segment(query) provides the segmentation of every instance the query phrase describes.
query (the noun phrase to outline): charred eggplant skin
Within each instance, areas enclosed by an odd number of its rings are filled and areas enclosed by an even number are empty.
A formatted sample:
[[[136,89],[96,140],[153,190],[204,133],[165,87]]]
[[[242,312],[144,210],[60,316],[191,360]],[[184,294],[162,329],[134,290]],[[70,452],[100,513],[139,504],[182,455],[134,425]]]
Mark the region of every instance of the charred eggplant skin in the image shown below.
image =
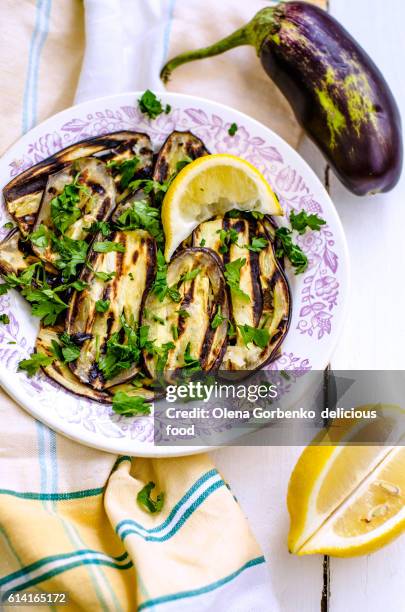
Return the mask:
[[[298,121],[322,152],[342,183],[356,195],[390,191],[399,180],[403,162],[401,119],[397,105],[390,89],[382,74],[368,55],[338,21],[322,9],[306,2],[292,1],[261,10],[246,26],[210,47],[181,55],[168,62],[162,71],[162,78],[166,80],[174,68],[188,61],[216,55],[236,46],[250,44],[255,47],[264,69],[288,100]]]

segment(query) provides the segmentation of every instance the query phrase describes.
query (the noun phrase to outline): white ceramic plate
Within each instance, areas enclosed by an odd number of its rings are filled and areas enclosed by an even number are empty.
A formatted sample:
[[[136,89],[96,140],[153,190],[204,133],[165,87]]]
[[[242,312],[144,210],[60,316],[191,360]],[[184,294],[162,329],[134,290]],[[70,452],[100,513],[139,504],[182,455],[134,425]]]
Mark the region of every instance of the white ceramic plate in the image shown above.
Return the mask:
[[[318,214],[328,222],[319,232],[308,232],[297,240],[311,262],[306,273],[298,276],[287,270],[292,293],[292,318],[289,332],[282,348],[282,355],[271,367],[279,369],[323,369],[328,363],[343,323],[349,280],[348,251],[342,227],[332,202],[318,178],[301,157],[277,135],[260,123],[230,108],[204,99],[177,94],[163,94],[163,102],[171,105],[172,111],[151,121],[138,110],[137,100],[141,94],[135,92],[98,99],[67,109],[44,122],[22,137],[2,158],[0,164],[0,182],[2,187],[13,177],[62,148],[89,137],[120,130],[134,130],[149,133],[156,150],[172,130],[190,130],[202,139],[211,152],[227,152],[247,159],[263,173],[278,195],[285,211],[304,209]],[[126,418],[113,413],[110,407],[71,394],[41,374],[30,379],[23,373],[17,373],[17,364],[33,351],[39,322],[30,314],[30,309],[15,290],[0,298],[0,311],[9,314],[10,324],[0,326],[0,383],[15,400],[35,417],[57,431],[84,444],[115,453],[144,456],[170,456],[204,451],[204,447],[155,447],[153,441],[153,417]],[[3,202],[0,211],[0,228],[9,219]],[[234,137],[229,136],[228,130],[233,121],[239,126]],[[1,229],[1,238],[8,232]]]

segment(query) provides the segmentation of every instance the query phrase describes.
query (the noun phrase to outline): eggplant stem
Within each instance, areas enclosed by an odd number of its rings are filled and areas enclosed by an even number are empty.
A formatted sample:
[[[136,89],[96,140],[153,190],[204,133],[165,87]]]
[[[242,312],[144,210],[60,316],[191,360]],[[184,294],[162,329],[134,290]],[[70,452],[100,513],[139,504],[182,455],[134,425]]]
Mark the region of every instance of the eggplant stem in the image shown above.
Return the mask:
[[[245,26],[232,33],[232,34],[209,46],[193,51],[182,53],[168,61],[161,70],[160,77],[164,83],[168,82],[172,73],[175,69],[183,64],[193,61],[210,57],[220,54],[228,50],[238,46],[251,44],[248,28]]]

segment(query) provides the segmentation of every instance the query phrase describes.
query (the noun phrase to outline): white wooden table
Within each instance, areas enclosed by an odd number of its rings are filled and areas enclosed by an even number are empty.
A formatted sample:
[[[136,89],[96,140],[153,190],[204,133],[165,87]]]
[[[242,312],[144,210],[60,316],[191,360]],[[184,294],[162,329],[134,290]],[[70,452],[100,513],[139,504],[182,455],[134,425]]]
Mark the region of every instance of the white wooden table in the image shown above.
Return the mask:
[[[350,559],[330,559],[325,565],[323,556],[297,557],[288,554],[286,542],[289,523],[285,500],[289,475],[301,451],[298,447],[236,447],[214,452],[215,460],[241,504],[268,560],[272,584],[282,612],[405,612],[405,536],[370,556]],[[348,319],[331,362],[333,369],[405,369],[405,282],[404,278],[405,254],[405,172],[397,189],[388,194],[363,198],[352,196],[330,173],[330,192],[346,231],[352,266],[352,286]],[[397,99],[405,123],[405,0],[330,0],[329,11],[340,20],[371,55],[386,77]],[[301,152],[323,180],[326,165],[311,143],[304,141]]]

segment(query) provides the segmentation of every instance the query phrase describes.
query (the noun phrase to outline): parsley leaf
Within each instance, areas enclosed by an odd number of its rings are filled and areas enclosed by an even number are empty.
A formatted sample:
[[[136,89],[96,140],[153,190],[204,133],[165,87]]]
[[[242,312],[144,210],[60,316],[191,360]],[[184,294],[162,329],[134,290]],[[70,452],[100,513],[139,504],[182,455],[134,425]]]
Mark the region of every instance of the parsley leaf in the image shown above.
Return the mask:
[[[164,109],[161,102],[157,97],[151,90],[147,89],[138,101],[139,107],[142,113],[146,114],[152,119],[154,119],[164,112],[166,113],[170,112],[171,108],[168,104]]]
[[[179,309],[177,312],[178,316],[184,319],[190,317],[190,313],[187,310],[183,309]]]
[[[292,229],[297,231],[300,235],[304,234],[307,228],[308,228],[314,231],[319,231],[321,226],[326,224],[326,221],[319,217],[315,214],[308,215],[305,210],[301,210],[298,214],[295,214],[294,211],[291,211],[290,216],[290,221]]]
[[[0,296],[5,295],[8,291],[10,287],[9,287],[7,283],[2,283],[4,284],[0,284]]]
[[[161,224],[161,219],[160,210],[157,208],[149,205],[147,200],[137,200],[132,203],[131,207],[127,208],[119,217],[116,224],[121,230],[146,229],[159,245],[163,245],[164,241],[164,236]]]
[[[184,360],[184,364],[182,367],[183,372],[185,370],[190,375],[196,372],[201,371],[201,367],[199,359],[195,358],[196,357],[191,356],[191,343],[189,342],[186,347],[183,358]]]
[[[9,316],[8,315],[3,313],[4,314],[0,314],[0,323],[5,324],[9,324],[10,322]]]
[[[13,222],[9,221],[11,222],[6,222],[3,226],[4,229],[13,229],[15,227],[13,223]]]
[[[111,281],[112,279],[116,274],[116,272],[115,271],[111,272],[95,271],[97,272],[94,272],[96,279],[101,280],[105,282]]]
[[[163,372],[167,362],[169,350],[176,348],[173,342],[168,342],[160,346],[154,345],[153,350],[153,354],[158,357],[156,365],[156,372],[159,377]]]
[[[305,272],[308,266],[308,258],[298,245],[293,242],[291,237],[292,231],[284,226],[275,230],[275,235],[281,246],[276,251],[276,257],[279,258],[285,255],[289,260],[295,269],[295,273],[298,274]]]
[[[253,252],[254,252],[258,253],[268,245],[268,240],[264,238],[260,237],[254,237],[252,240],[251,244],[246,246],[247,249]]]
[[[167,283],[167,264],[164,257],[163,253],[159,250],[157,253],[157,270],[155,280],[152,289],[153,293],[158,296],[160,302],[164,302],[163,301],[167,294],[173,302],[180,302],[181,298],[179,291],[174,287],[169,287]]]
[[[151,492],[156,486],[154,482],[151,481],[143,487],[137,494],[137,501],[139,505],[151,513],[156,513],[161,511],[163,507],[164,501],[164,493],[162,492],[157,495],[155,500],[151,498]]]
[[[200,245],[198,246],[203,247],[204,247],[206,243],[206,239],[204,237],[202,240],[201,238]]]
[[[219,248],[219,252],[223,254],[228,252],[230,244],[236,244],[238,239],[239,233],[234,229],[232,228],[227,230],[223,229],[217,230],[218,235],[219,234],[221,245]]]
[[[178,284],[180,284],[183,282],[194,280],[201,271],[200,267],[195,269],[187,272],[181,275]]]
[[[53,356],[48,356],[43,353],[37,352],[39,353],[32,353],[28,359],[25,359],[19,362],[18,367],[18,371],[25,371],[29,377],[34,376],[42,366],[48,366],[53,362],[54,358]]]
[[[115,171],[114,174],[121,174],[120,182],[120,186],[121,190],[125,190],[127,188],[134,177],[138,166],[140,161],[138,157],[135,156],[131,158],[121,161],[117,161],[113,160],[107,163],[107,168],[113,169]]]
[[[173,324],[171,325],[171,329],[172,335],[174,340],[178,340],[178,333],[179,331],[177,325]]]
[[[108,222],[104,221],[94,221],[88,229],[89,233],[95,233],[102,232],[100,233],[104,236],[102,237],[108,237],[111,233],[111,229]]]
[[[61,193],[50,201],[50,208],[51,218],[54,226],[62,235],[77,220],[82,216],[82,211],[79,206],[83,193],[89,200],[91,197],[90,190],[79,182],[80,173],[78,173],[71,183],[65,185]]]
[[[149,415],[151,411],[151,404],[146,401],[142,396],[131,396],[122,391],[118,391],[113,395],[112,405],[113,411],[118,414],[126,416],[143,415]]]
[[[231,136],[234,136],[236,133],[238,129],[238,128],[237,124],[233,122],[229,128],[228,130],[228,134]]]
[[[48,228],[44,224],[40,224],[37,230],[31,233],[29,237],[32,243],[39,248],[46,248],[49,244],[50,240],[50,236]]]
[[[267,346],[270,336],[268,330],[256,328],[246,324],[242,325],[238,325],[245,346],[252,342],[259,347],[263,349]]]
[[[246,258],[240,258],[231,262],[230,262],[225,265],[225,273],[224,273],[227,283],[234,295],[238,297],[242,300],[246,302],[250,302],[250,297],[244,292],[240,288],[240,273],[241,269],[246,263]]]
[[[105,313],[108,309],[110,305],[110,301],[109,300],[105,300],[99,299],[101,300],[97,300],[95,304],[95,310],[99,313]]]
[[[93,250],[96,252],[102,253],[113,252],[113,251],[125,253],[125,246],[120,243],[116,242],[108,241],[104,241],[102,242],[95,242],[93,246]]]
[[[53,351],[56,358],[60,361],[64,363],[69,363],[76,360],[80,354],[80,349],[66,332],[59,335],[60,344],[54,340],[52,343]]]
[[[85,263],[89,246],[85,241],[72,239],[67,236],[61,236],[57,237],[52,233],[50,234],[53,247],[59,254],[59,259],[55,262],[55,266],[59,269],[63,271],[63,276],[65,280],[77,275],[77,266]]]
[[[122,314],[121,321],[122,329],[116,332],[108,339],[106,346],[105,354],[98,359],[98,366],[106,380],[110,380],[121,372],[130,368],[133,364],[138,362],[140,355],[139,338],[136,330],[130,326]]]
[[[226,320],[226,317],[223,317],[221,313],[221,307],[222,306],[218,305],[216,314],[215,315],[213,319],[211,324],[211,328],[215,330],[216,329]]]

